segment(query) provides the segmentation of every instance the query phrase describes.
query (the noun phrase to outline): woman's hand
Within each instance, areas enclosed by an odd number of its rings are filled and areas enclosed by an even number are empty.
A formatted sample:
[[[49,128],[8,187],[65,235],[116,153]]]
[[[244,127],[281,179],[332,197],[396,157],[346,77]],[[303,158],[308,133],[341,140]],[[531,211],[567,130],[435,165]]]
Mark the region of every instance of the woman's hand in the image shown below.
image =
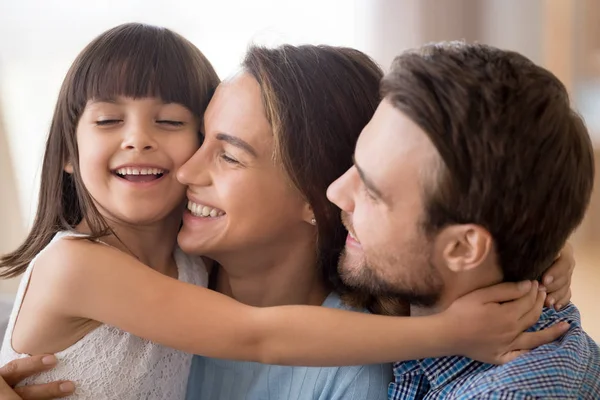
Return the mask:
[[[446,323],[450,328],[449,332],[451,345],[455,346],[456,354],[460,354],[482,362],[497,364],[503,364],[513,360],[520,355],[538,346],[552,342],[565,333],[569,327],[569,323],[561,323],[537,332],[524,332],[538,321],[541,314],[546,294],[545,290],[540,289],[537,282],[526,281],[518,283],[503,283],[477,290],[458,299],[442,314],[446,319]]]
[[[73,382],[63,381],[53,382],[46,384],[17,387],[15,390],[14,386],[26,378],[41,372],[48,371],[56,366],[57,360],[55,356],[51,355],[40,355],[14,360],[5,365],[0,368],[0,399],[5,400],[46,400],[65,397],[73,393],[75,389]]]
[[[569,303],[571,296],[571,289],[570,291],[571,280],[575,266],[575,260],[573,254],[573,248],[568,242],[561,251],[559,255],[552,265],[544,274],[542,278],[542,283],[546,288],[548,294],[545,303],[546,307],[554,307],[557,311]]]

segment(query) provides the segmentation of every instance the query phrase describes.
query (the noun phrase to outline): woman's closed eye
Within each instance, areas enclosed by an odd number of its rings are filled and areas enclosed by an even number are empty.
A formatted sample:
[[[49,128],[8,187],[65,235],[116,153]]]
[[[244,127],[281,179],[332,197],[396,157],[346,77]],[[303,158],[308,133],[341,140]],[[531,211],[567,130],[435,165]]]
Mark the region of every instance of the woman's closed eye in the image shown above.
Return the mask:
[[[367,197],[369,199],[372,201],[377,201],[377,197],[363,184],[363,186],[362,188],[364,193]]]
[[[225,153],[222,153],[220,157],[224,161],[231,164],[240,164],[240,162],[234,158]]]

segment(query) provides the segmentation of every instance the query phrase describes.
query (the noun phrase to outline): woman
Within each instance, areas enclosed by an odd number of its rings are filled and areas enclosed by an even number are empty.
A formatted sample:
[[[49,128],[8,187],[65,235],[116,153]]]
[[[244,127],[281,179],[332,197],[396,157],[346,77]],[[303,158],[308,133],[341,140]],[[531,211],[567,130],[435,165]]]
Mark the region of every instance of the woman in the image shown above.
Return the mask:
[[[379,102],[378,87],[383,72],[371,59],[357,50],[324,46],[283,46],[276,49],[251,47],[242,64],[242,71],[219,86],[205,114],[204,125],[205,140],[201,148],[179,172],[180,181],[188,186],[189,204],[178,239],[180,245],[185,252],[205,255],[219,263],[212,271],[213,288],[244,303],[257,306],[270,306],[288,304],[307,304],[338,308],[343,307],[339,294],[345,291],[336,275],[337,260],[346,236],[337,208],[325,198],[326,187],[351,165],[354,146],[363,127],[367,124]],[[385,399],[392,372],[389,365],[335,368],[285,367],[196,357],[190,375],[187,398],[359,399]],[[221,217],[203,217],[212,210]]]

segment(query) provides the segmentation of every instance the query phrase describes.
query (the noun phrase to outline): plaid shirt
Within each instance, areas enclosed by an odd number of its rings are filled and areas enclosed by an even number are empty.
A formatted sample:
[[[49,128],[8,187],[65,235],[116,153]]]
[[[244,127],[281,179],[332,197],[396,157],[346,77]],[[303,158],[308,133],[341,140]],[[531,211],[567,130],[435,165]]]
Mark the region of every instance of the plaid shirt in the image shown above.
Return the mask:
[[[434,358],[398,363],[394,365],[395,381],[389,385],[389,400],[412,399],[477,399],[500,400],[551,399],[600,399],[600,347],[582,330],[579,312],[574,305],[570,304],[562,310],[545,309],[538,323],[530,331],[539,331],[559,321],[568,321],[571,325],[570,330],[561,338],[554,342],[540,347],[524,355],[509,363],[499,366],[481,363],[465,357],[454,356],[450,357]]]

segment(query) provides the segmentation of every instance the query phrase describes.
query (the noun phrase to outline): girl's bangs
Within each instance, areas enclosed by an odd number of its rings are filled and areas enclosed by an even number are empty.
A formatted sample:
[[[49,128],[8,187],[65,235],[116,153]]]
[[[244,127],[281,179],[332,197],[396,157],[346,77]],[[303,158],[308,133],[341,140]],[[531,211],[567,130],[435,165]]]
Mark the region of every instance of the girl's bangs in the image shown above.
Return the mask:
[[[127,32],[121,35],[107,35],[93,42],[83,51],[70,74],[72,82],[68,96],[71,110],[80,115],[88,101],[92,99],[114,99],[120,96],[134,98],[159,97],[166,103],[180,103],[198,116],[202,116],[210,97],[209,91],[215,90],[210,86],[215,86],[202,71],[207,68],[202,62],[201,55],[195,54],[194,47],[169,31],[153,29],[153,31]]]

